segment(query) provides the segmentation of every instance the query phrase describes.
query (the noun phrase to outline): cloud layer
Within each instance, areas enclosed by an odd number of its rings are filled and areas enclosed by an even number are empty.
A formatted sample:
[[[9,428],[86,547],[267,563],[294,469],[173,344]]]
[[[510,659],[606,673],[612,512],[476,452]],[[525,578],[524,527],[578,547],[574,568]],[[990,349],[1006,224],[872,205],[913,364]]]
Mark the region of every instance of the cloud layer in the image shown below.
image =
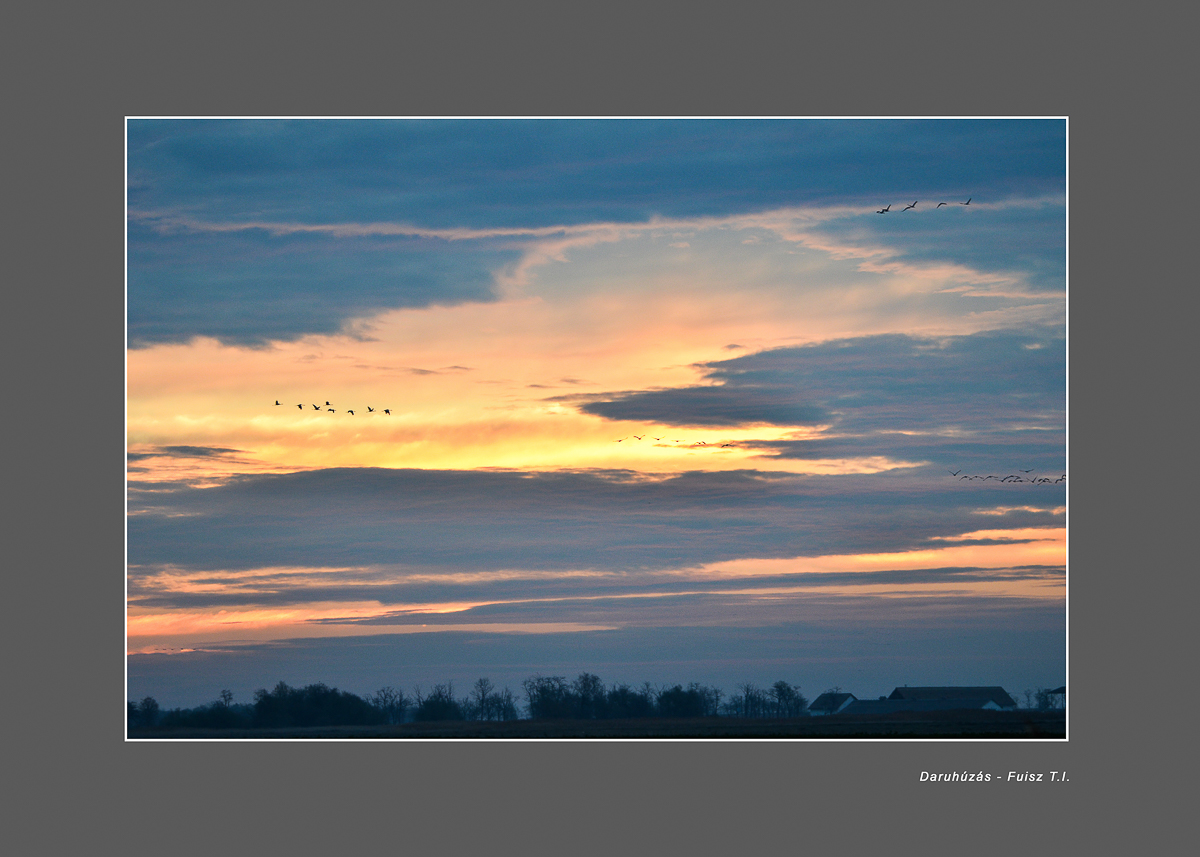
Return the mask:
[[[260,686],[323,680],[366,691],[397,681],[518,681],[536,672],[591,670],[615,681],[796,681],[995,684],[1024,671],[1062,682],[1066,559],[1066,222],[1064,121],[130,121],[128,140],[128,634],[131,689],[162,681],[196,690],[206,670]],[[399,656],[419,675],[386,678]]]
[[[785,456],[805,458],[880,455],[902,459],[936,457],[952,467],[1061,467],[1065,435],[1065,341],[1051,330],[1039,327],[1025,332],[1000,331],[933,340],[893,335],[834,341],[798,348],[776,349],[705,365],[705,385],[563,399],[579,401],[583,411],[610,419],[718,427],[765,423],[783,425],[823,424],[828,427],[808,440],[759,442]]]
[[[780,208],[847,206],[861,215],[838,217],[814,229],[835,238],[905,246],[902,259],[951,261],[985,270],[1027,269],[1036,283],[1060,278],[1065,245],[1055,206],[1033,219],[996,211],[1006,240],[997,242],[995,228],[963,216],[957,203],[974,194],[978,211],[1015,195],[1060,200],[1065,192],[1065,124],[1060,120],[1012,122],[898,121],[417,121],[331,122],[130,120],[128,128],[129,338],[135,347],[205,336],[250,345],[340,331],[347,322],[385,310],[490,299],[493,277],[549,234],[597,223],[632,224],[675,219],[726,217]],[[877,218],[874,207],[913,196],[955,200],[935,228],[912,212]]]
[[[929,540],[979,529],[979,509],[1028,503],[1045,512],[1012,511],[1008,526],[1058,525],[1050,510],[1062,506],[1064,485],[964,484],[946,475],[921,481],[905,477],[806,477],[743,472],[689,473],[662,479],[644,479],[630,473],[527,473],[357,469],[328,469],[301,473],[239,477],[212,488],[145,489],[132,482],[128,561],[134,566],[170,565],[203,569],[401,565],[430,569],[660,569],[751,557],[785,557],[905,551],[929,545]]]

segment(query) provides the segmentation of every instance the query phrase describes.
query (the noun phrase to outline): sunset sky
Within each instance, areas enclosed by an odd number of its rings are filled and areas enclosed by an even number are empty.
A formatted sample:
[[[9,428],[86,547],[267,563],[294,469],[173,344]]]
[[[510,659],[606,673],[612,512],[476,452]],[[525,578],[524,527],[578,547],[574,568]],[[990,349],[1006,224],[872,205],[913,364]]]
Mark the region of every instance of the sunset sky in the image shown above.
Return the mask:
[[[607,683],[798,684],[810,700],[832,685],[868,699],[900,685],[1002,685],[1012,693],[1066,682],[1067,145],[1065,119],[797,120],[260,120],[128,119],[127,129],[128,698],[154,695],[164,707],[202,705],[229,687],[245,703],[257,687],[318,682],[359,693],[452,681],[461,694],[480,676],[519,693],[522,678],[595,672]]]

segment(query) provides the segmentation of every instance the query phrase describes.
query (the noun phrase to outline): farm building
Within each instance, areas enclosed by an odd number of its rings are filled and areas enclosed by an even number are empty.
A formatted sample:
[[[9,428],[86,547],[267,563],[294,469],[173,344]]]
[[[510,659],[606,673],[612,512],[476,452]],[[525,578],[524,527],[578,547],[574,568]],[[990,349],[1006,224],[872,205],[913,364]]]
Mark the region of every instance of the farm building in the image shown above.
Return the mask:
[[[996,710],[1013,710],[1017,707],[1014,699],[1000,686],[927,687],[905,687],[896,687],[887,700],[904,700],[912,702],[925,701],[959,701],[967,704],[950,706],[964,708],[990,708]],[[978,701],[991,704],[974,704]]]
[[[992,699],[978,698],[918,699],[899,699],[857,700],[842,710],[846,715],[871,714],[889,714],[897,712],[920,711],[977,710],[1003,710]]]
[[[809,706],[808,711],[811,716],[821,716],[835,714],[843,710],[857,700],[853,694],[827,691],[816,698]]]

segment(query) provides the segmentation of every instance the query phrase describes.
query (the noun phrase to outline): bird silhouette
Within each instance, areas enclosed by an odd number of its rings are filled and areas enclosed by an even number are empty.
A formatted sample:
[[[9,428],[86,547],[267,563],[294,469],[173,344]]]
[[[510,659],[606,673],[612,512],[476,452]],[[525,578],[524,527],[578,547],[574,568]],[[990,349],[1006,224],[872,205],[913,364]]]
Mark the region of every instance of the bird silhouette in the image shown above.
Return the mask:
[[[884,213],[888,213],[890,210],[890,203],[888,206],[882,209],[877,211],[877,213],[883,214]]]
[[[313,406],[314,410],[320,410],[320,406],[316,404],[311,405]]]
[[[913,201],[915,202],[910,205],[905,207],[903,210],[907,210],[912,209],[916,207],[918,201]]]
[[[275,402],[276,407],[277,405],[278,407],[281,403],[277,400]]]
[[[960,469],[952,472],[948,471],[946,472],[950,473],[950,475],[954,476],[958,475],[959,472],[961,472],[961,467]]]
[[[354,411],[352,409],[347,411],[350,415],[354,415]]]
[[[335,413],[335,409],[329,407],[328,412],[333,413]]]
[[[328,401],[326,401],[325,404],[327,406],[329,406],[331,403]]]
[[[948,205],[946,204],[948,203],[942,202],[935,207],[940,207],[944,205]]]
[[[303,409],[303,405],[302,404],[298,404],[297,407],[302,410]]]
[[[969,197],[969,198],[965,203],[961,203],[959,204],[965,205],[969,205],[973,197]]]
[[[368,412],[374,412],[374,409],[369,406],[368,407]]]
[[[390,409],[386,409],[385,407],[384,412],[385,414],[389,415],[391,414]]]

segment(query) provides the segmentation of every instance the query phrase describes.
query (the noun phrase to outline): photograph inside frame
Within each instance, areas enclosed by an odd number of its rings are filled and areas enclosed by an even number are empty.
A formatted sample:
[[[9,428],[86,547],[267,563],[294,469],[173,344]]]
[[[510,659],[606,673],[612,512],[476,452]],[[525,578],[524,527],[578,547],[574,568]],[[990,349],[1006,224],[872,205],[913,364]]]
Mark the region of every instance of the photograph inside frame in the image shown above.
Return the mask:
[[[1067,663],[1067,178],[1066,119],[545,119],[144,118],[126,119],[127,434],[126,733],[128,739],[1065,739]]]

